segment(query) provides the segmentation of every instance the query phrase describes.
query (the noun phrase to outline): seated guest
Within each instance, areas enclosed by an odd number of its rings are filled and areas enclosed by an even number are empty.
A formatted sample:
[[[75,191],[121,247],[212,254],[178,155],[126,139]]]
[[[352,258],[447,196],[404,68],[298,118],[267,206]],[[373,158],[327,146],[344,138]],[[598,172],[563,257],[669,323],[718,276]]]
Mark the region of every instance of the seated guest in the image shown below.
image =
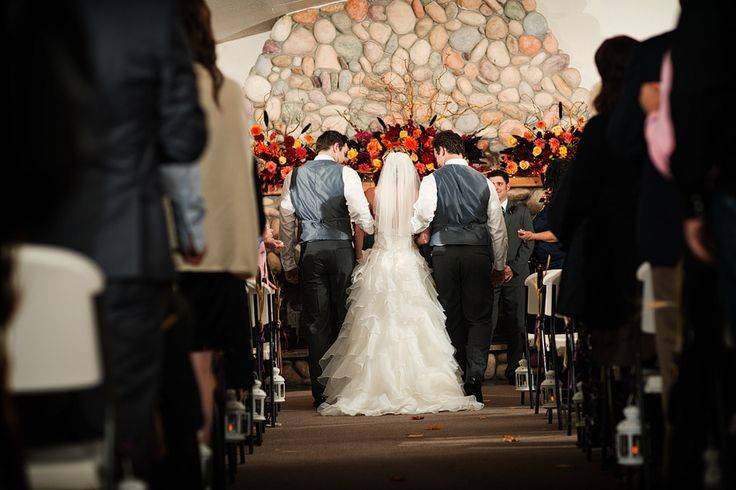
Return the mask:
[[[492,313],[492,332],[496,331],[500,315],[502,323],[502,332],[509,334],[508,363],[505,375],[513,384],[515,370],[524,352],[524,340],[526,336],[524,298],[524,281],[529,274],[529,261],[533,248],[532,242],[520,238],[518,230],[533,230],[531,215],[524,203],[509,201],[508,194],[510,187],[508,174],[501,170],[494,170],[489,174],[489,178],[495,187],[503,210],[508,238],[508,247],[506,269],[508,281],[494,288],[494,303]]]
[[[550,228],[548,212],[548,204],[554,193],[554,189],[548,178],[545,178],[545,191],[540,202],[543,202],[543,208],[535,216],[532,222],[532,226],[533,230],[519,229],[517,233],[521,240],[535,242],[531,257],[532,272],[540,265],[545,269],[562,269],[565,259],[565,253],[557,238]]]

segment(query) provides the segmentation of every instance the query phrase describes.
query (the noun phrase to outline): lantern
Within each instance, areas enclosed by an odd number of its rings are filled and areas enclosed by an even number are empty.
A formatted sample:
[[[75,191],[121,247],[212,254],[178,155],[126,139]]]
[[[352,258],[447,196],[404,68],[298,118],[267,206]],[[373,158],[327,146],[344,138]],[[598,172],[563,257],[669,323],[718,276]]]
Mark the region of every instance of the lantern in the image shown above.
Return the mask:
[[[619,464],[627,466],[639,466],[643,464],[642,447],[641,449],[642,429],[639,408],[633,405],[624,408],[624,414],[625,418],[617,425],[616,441],[617,457]]]
[[[225,436],[226,442],[231,443],[243,441],[245,437],[244,432],[248,429],[245,425],[246,421],[246,412],[245,407],[237,398],[235,390],[227,390],[227,401],[225,407]]]
[[[286,401],[285,394],[285,381],[284,377],[280,375],[280,369],[277,367],[273,367],[273,376],[269,380],[269,389],[272,382],[273,384],[273,391],[276,404],[277,403],[281,403]],[[268,397],[269,396],[268,400],[270,401],[270,389]]]
[[[253,422],[261,422],[266,421],[265,414],[265,405],[266,393],[261,388],[262,383],[257,378],[251,390],[251,405],[253,416]]]
[[[545,372],[545,378],[541,385],[540,393],[541,397],[542,407],[548,409],[554,409],[557,407],[556,402],[555,377],[555,373],[552,369]]]
[[[516,391],[534,391],[536,383],[536,377],[533,371],[531,375],[532,381],[533,382],[529,383],[529,374],[530,370],[526,359],[522,358],[519,362],[519,366],[515,371],[516,387]]]

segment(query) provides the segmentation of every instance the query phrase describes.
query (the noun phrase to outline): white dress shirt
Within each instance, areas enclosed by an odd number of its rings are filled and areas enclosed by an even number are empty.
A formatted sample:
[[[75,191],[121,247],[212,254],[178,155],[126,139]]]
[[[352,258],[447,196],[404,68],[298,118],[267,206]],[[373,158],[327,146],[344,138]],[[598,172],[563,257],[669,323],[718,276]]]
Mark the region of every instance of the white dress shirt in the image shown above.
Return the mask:
[[[503,271],[505,266],[508,244],[507,232],[502,208],[495,187],[489,179],[488,186],[490,190],[490,196],[487,213],[488,217],[486,224],[493,244],[494,260],[494,268],[499,271]],[[414,206],[414,214],[411,221],[413,234],[418,234],[428,228],[434,218],[437,206],[437,187],[434,177],[431,173],[422,180],[417,201]],[[464,159],[449,159],[444,165],[469,165]]]
[[[504,214],[506,213],[508,204],[508,198],[501,202],[501,206]]]
[[[290,271],[297,267],[295,259],[295,247],[298,242],[297,231],[297,220],[290,194],[292,172],[285,179],[279,208],[280,214],[280,239],[284,242],[284,247],[281,252],[281,260],[284,271]],[[364,193],[360,176],[354,169],[344,165],[342,172],[344,195],[350,216],[351,221],[358,224],[366,233],[370,234],[374,233],[374,221],[370,211],[369,205]],[[315,160],[328,160],[335,161],[331,156],[318,154]]]

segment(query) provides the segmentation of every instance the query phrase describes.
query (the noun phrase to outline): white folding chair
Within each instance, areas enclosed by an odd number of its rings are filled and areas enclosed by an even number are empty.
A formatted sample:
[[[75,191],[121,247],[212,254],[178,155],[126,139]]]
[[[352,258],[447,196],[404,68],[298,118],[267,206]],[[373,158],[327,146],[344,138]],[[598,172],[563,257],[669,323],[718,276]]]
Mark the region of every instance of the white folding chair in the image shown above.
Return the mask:
[[[100,385],[103,379],[102,362],[97,332],[97,322],[94,297],[104,289],[103,274],[94,262],[79,254],[59,248],[33,245],[25,245],[18,248],[14,256],[16,264],[15,282],[20,298],[17,310],[9,325],[7,342],[10,368],[9,385],[11,392],[18,395],[59,392],[84,389]],[[81,444],[62,445],[29,451],[27,455],[27,475],[32,489],[99,488],[104,487],[102,476],[112,458],[112,427],[108,418],[105,440]]]

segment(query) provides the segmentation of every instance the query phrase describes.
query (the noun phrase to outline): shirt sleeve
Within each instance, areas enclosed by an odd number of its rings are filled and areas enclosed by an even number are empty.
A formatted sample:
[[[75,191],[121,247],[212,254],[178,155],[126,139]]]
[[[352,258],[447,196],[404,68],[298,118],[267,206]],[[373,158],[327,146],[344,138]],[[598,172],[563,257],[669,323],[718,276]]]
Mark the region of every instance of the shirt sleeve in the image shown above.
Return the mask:
[[[171,201],[172,208],[179,247],[184,254],[194,254],[203,252],[206,246],[204,228],[205,206],[201,191],[201,184],[200,165],[196,164],[174,164],[160,167],[160,172],[162,184]]]
[[[414,213],[411,220],[412,234],[418,234],[428,228],[434,218],[437,206],[437,191],[436,182],[433,175],[429,175],[424,178],[421,183],[417,200],[414,206]]]
[[[654,112],[648,115],[646,119],[644,132],[650,158],[655,167],[664,177],[671,178],[669,165],[671,156],[674,150],[675,144],[674,130],[671,119],[669,103],[672,81],[672,66],[669,51],[665,56],[662,62],[659,108]]]
[[[368,234],[373,234],[374,230],[374,220],[371,214],[369,204],[365,195],[360,178],[357,172],[349,167],[343,167],[343,174],[344,194],[351,220],[357,224]]]
[[[488,179],[488,186],[490,190],[490,196],[487,214],[488,215],[487,224],[493,245],[494,261],[494,268],[499,271],[503,271],[505,267],[508,247],[508,239],[506,226],[503,213],[503,210],[493,183]]]
[[[281,260],[284,271],[290,271],[297,267],[295,260],[295,248],[297,241],[297,222],[293,205],[290,195],[290,191],[292,172],[286,177],[284,182],[281,200],[279,206],[280,228],[280,237],[284,244],[284,248],[281,251]]]

